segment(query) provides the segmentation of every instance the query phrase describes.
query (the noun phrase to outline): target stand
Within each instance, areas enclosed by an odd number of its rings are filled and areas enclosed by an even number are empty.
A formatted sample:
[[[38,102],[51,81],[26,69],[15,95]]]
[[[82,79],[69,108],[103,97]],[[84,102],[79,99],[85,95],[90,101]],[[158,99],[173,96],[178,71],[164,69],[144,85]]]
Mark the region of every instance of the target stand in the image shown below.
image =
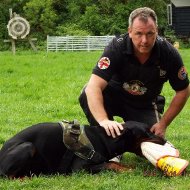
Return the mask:
[[[12,14],[12,9],[10,9],[10,18],[11,18],[8,23],[7,27],[9,36],[12,38],[8,40],[4,40],[4,42],[11,42],[12,46],[12,51],[14,55],[16,51],[16,41],[28,41],[34,51],[37,51],[37,49],[34,44],[33,41],[35,41],[38,39],[34,38],[27,37],[30,31],[30,26],[28,21],[24,18],[15,13]]]

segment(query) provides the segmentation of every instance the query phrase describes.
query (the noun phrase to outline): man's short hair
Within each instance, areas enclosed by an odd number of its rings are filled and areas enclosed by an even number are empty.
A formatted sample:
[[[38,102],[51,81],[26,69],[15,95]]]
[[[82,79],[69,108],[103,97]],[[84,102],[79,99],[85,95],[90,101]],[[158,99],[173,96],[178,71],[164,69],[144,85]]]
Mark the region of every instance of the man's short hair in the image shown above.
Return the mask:
[[[139,17],[139,19],[145,22],[147,22],[148,18],[151,17],[157,26],[157,16],[155,12],[151,8],[147,7],[141,7],[143,8],[138,8],[131,12],[130,17],[129,15],[129,19],[128,21],[129,27],[131,27],[135,18]]]

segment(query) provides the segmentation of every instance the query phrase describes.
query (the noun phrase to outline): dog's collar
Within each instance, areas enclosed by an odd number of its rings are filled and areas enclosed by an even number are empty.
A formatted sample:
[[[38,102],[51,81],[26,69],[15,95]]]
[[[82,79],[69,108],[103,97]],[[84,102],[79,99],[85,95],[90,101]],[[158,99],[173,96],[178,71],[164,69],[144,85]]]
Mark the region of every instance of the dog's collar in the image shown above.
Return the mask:
[[[104,162],[105,160],[105,159],[102,155],[95,151],[95,150],[93,146],[87,136],[84,129],[84,126],[80,125],[78,121],[76,120],[75,120],[72,122],[67,121],[63,120],[63,121],[58,123],[63,127],[63,141],[66,147],[72,151],[79,157],[83,159],[91,161],[97,163]]]

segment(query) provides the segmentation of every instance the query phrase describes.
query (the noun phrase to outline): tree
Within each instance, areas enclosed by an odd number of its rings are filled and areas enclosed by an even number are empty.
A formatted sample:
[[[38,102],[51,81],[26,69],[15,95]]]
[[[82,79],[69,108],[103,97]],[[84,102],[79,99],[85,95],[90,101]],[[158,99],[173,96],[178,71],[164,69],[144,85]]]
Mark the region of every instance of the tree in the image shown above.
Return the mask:
[[[31,35],[38,37],[38,42],[46,40],[46,35],[111,35],[124,33],[127,31],[129,14],[137,7],[147,6],[155,10],[157,14],[158,18],[158,24],[160,28],[167,27],[166,5],[170,0],[125,0],[58,0],[1,0],[0,3],[1,10],[0,11],[0,39],[7,38],[8,36],[7,28],[6,27],[10,18],[9,17],[9,8],[11,8],[18,14],[26,18],[29,22],[31,26]]]
[[[156,13],[158,18],[158,25],[159,27],[163,27],[167,25],[167,14],[166,1],[164,0],[144,0],[146,1],[138,0],[128,0],[128,4],[127,4],[131,11],[138,7],[149,7],[153,9]]]
[[[58,17],[54,9],[53,10],[52,0],[30,0],[24,7],[24,11],[27,18],[31,25],[31,29],[36,32],[37,32],[43,36],[40,37],[46,37],[47,34],[52,35],[56,26],[58,18]]]
[[[1,6],[0,13],[0,48],[1,46],[0,50],[2,50],[6,45],[3,41],[4,39],[8,39],[9,38],[8,36],[7,25],[10,18],[9,13],[9,9],[11,4],[11,0],[3,0],[1,1],[0,2],[0,8]]]
[[[102,19],[100,14],[99,13],[99,8],[95,5],[91,5],[93,6],[88,6],[86,9],[85,13],[84,14],[81,18],[80,24],[81,26],[82,27],[88,31],[92,31],[94,35],[101,35],[102,27],[104,20]]]

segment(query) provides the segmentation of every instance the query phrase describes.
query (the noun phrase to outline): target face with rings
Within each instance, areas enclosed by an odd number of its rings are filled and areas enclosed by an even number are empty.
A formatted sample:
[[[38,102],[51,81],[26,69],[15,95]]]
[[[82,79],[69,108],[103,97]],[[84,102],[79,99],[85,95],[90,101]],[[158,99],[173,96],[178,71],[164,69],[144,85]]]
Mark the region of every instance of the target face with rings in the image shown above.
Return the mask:
[[[9,21],[7,26],[9,35],[14,39],[18,39],[19,38],[23,39],[28,35],[30,31],[30,27],[29,22],[25,19],[19,16],[16,16],[14,17],[10,20]]]

